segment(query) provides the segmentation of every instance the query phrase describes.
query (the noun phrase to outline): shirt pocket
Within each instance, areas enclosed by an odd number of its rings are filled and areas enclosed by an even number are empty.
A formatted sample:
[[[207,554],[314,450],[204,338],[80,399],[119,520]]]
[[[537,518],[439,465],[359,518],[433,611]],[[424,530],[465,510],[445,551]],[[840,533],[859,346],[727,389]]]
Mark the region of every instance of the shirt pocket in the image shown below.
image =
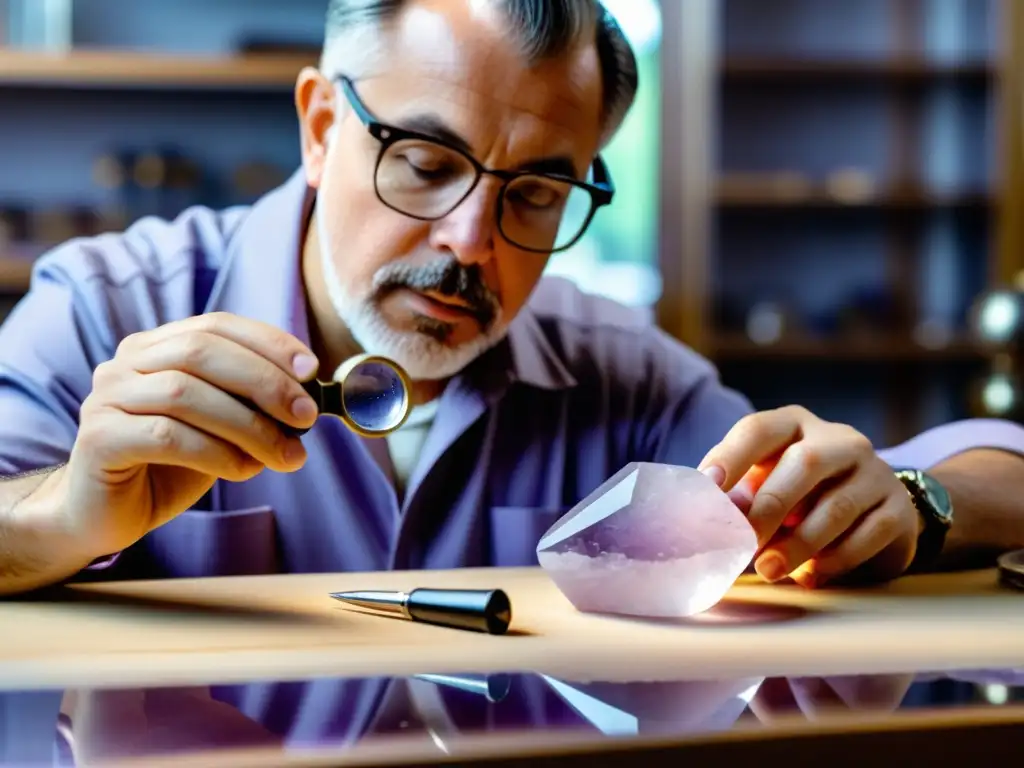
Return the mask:
[[[537,545],[543,535],[555,522],[569,511],[572,507],[539,507],[502,506],[491,508],[489,520],[490,540],[490,564],[496,567],[526,567],[539,565],[536,550]]]
[[[189,510],[149,533],[142,542],[148,564],[164,577],[175,578],[270,574],[280,572],[280,559],[275,516],[270,505],[218,512]]]

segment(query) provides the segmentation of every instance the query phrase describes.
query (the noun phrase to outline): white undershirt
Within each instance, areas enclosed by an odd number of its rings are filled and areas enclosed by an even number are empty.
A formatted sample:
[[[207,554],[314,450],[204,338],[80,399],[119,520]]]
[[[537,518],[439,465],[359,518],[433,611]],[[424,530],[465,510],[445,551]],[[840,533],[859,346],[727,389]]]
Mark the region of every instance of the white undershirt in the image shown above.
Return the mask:
[[[419,460],[423,446],[436,414],[439,397],[429,402],[412,408],[404,424],[397,430],[386,436],[399,494],[402,495]]]

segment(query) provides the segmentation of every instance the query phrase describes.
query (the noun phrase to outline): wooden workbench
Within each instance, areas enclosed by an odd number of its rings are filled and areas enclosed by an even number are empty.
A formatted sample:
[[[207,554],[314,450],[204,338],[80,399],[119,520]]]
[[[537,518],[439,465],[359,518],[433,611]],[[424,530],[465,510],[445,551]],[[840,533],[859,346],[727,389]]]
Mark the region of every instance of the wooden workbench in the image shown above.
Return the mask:
[[[866,591],[807,591],[795,586],[766,585],[744,577],[718,607],[699,619],[672,622],[585,615],[576,611],[538,568],[362,574],[300,575],[118,583],[69,587],[46,597],[0,602],[0,687],[10,690],[76,686],[103,687],[222,683],[309,678],[455,672],[534,671],[566,679],[651,680],[888,673],[923,670],[1024,667],[1024,593],[999,587],[995,570],[908,578]],[[512,598],[514,616],[510,634],[496,637],[354,612],[328,597],[330,591],[354,589],[410,589],[418,586],[504,588]]]

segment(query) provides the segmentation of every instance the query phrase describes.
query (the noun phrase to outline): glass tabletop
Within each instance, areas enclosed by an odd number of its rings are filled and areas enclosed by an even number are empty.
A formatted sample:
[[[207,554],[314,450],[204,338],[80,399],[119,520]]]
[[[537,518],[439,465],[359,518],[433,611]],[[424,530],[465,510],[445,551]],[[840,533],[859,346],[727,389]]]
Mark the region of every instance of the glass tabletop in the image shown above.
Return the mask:
[[[532,672],[468,675],[440,673],[401,678],[312,679],[182,687],[7,692],[0,695],[0,766],[77,765],[123,761],[144,766],[155,760],[204,754],[208,757],[187,764],[205,764],[213,753],[226,765],[253,765],[253,754],[291,760],[304,755],[334,755],[349,760],[359,754],[410,754],[420,758],[457,756],[462,748],[489,740],[511,750],[525,743],[588,743],[649,737],[686,738],[752,727],[770,729],[795,718],[812,721],[909,710],[994,709],[1024,702],[1024,670],[976,670],[972,671],[816,678],[766,678],[614,683],[560,679]]]

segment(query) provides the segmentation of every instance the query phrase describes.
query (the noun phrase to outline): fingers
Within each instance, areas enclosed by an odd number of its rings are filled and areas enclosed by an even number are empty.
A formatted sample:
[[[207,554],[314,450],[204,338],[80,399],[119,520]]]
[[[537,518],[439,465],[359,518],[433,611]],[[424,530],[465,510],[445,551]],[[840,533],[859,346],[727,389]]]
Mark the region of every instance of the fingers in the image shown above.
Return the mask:
[[[149,331],[131,335],[121,342],[116,356],[133,355],[143,349],[165,340],[195,333],[219,336],[248,349],[305,382],[315,374],[317,367],[316,357],[309,348],[292,335],[274,326],[234,314],[218,312],[195,316],[169,323]]]
[[[761,554],[756,563],[757,572],[768,581],[775,581],[793,572],[801,565],[834,542],[848,530],[857,524],[861,517],[883,502],[889,489],[888,485],[879,482],[872,472],[855,473],[847,482],[833,484],[832,488],[824,492],[806,515],[794,528],[772,542]],[[790,508],[778,507],[771,510],[777,530]],[[764,492],[763,488],[752,504],[756,510]]]
[[[902,542],[913,543],[916,539],[916,513],[908,501],[899,494],[890,494],[883,503],[868,513],[834,545],[818,553],[810,563],[802,583],[810,587],[820,586],[838,577],[851,572],[879,556],[884,550]],[[888,576],[902,573],[909,564],[914,552],[912,545],[892,548],[894,562],[883,562],[884,558],[876,563],[879,573]]]
[[[137,415],[109,408],[98,408],[91,414],[87,425],[79,435],[78,446],[90,452],[99,469],[107,473],[115,473],[148,464],[182,467],[207,475],[235,482],[242,482],[253,477],[263,469],[263,465],[237,447],[181,421],[159,415]]]
[[[299,382],[315,374],[316,360],[306,346],[289,334],[257,321],[220,312],[175,322],[124,339],[113,359],[96,367],[93,390],[83,408],[80,436],[101,458],[101,466],[108,474],[148,464],[176,466],[229,480],[247,480],[265,467],[278,471],[291,471],[302,466],[307,454],[299,440],[283,434],[282,424],[305,429],[315,422],[318,408]],[[248,407],[238,399],[246,399],[256,407]]]
[[[727,495],[745,515],[749,513],[755,495],[772,470],[775,463],[761,463],[751,468],[727,491]]]
[[[791,511],[825,481],[839,476],[855,468],[862,460],[872,456],[870,444],[865,447],[846,434],[847,428],[840,425],[823,424],[816,430],[813,438],[799,441],[786,448],[776,465],[757,491],[750,508],[748,518],[758,534],[759,544],[763,546],[776,532]]]
[[[698,467],[712,477],[748,519],[757,536],[759,551],[754,568],[769,582],[789,576],[805,586],[816,586],[857,569],[878,571],[878,578],[891,578],[904,572],[913,556],[918,516],[904,489],[888,467],[876,454],[869,439],[850,426],[825,422],[799,407],[789,407],[745,416],[706,456]]]
[[[731,489],[727,494],[729,498],[733,503],[744,515],[748,514],[753,502],[753,494],[748,488],[738,484]]]
[[[754,466],[770,460],[802,437],[803,426],[811,415],[803,409],[798,407],[788,407],[780,409],[751,414],[738,421],[721,442],[709,451],[698,468],[714,477],[723,490],[728,491]]]
[[[186,424],[243,452],[258,463],[276,471],[286,472],[299,468],[305,459],[305,451],[300,440],[285,435],[269,418],[247,407],[214,386],[190,374],[176,370],[166,370],[144,375],[132,374],[123,378],[109,393],[110,400],[125,413],[141,416],[161,416]]]
[[[297,427],[310,427],[316,419],[317,407],[293,374],[252,350],[220,335],[199,331],[191,331],[161,339],[133,353],[124,363],[139,373],[148,374],[164,371],[180,371],[207,382],[217,389],[247,398],[268,415],[284,423]]]

